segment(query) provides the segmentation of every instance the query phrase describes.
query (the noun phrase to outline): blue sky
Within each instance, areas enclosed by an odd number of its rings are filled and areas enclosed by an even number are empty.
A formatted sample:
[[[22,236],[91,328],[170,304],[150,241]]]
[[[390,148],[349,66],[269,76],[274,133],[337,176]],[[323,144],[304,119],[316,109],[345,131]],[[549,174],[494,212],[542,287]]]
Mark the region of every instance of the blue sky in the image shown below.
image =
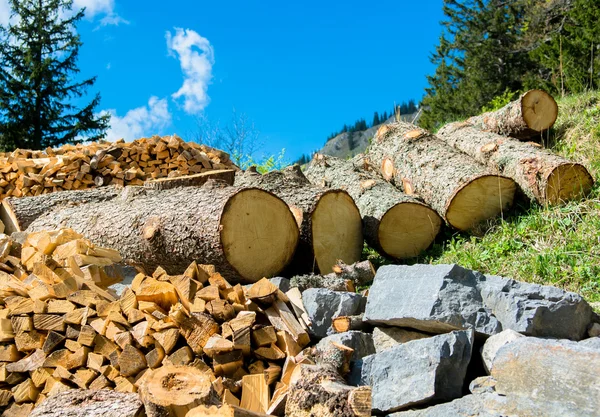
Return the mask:
[[[434,70],[428,59],[440,34],[442,0],[406,1],[253,1],[75,0],[75,6],[87,6],[87,19],[78,27],[83,43],[79,64],[83,76],[98,75],[95,89],[102,94],[101,110],[109,111],[114,115],[110,139],[122,136],[129,141],[143,135],[176,133],[187,139],[197,130],[196,121],[199,116],[223,125],[230,120],[233,108],[252,119],[264,143],[261,152],[276,153],[283,147],[289,160],[321,147],[328,134],[363,116],[370,123],[374,111],[390,110],[395,102],[422,97],[426,83],[426,75]],[[0,0],[0,21],[6,18],[5,0]]]

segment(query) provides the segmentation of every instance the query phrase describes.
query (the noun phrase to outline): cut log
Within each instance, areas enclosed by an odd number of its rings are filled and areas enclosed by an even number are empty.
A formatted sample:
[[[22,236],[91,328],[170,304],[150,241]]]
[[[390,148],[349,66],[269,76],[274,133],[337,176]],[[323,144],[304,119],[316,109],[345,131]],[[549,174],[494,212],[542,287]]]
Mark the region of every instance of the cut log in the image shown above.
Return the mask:
[[[29,417],[76,417],[80,416],[93,417],[138,417],[142,409],[142,404],[137,394],[116,392],[111,390],[101,390],[97,391],[85,390],[71,390],[62,392],[48,398],[35,408]]]
[[[468,156],[453,148],[428,132],[408,123],[400,122],[380,127],[368,151],[368,156],[371,164],[379,169],[384,177],[405,189],[412,188],[453,227],[459,230],[467,230],[483,221],[495,217],[511,206],[517,186],[514,181],[498,174],[478,163]]]
[[[294,276],[290,280],[291,287],[298,287],[301,292],[309,288],[327,288],[333,291],[347,291],[354,292],[357,286],[363,286],[373,281],[375,274],[374,266],[368,260],[349,265],[339,262],[334,267],[334,272],[324,275],[318,275],[314,274]]]
[[[254,188],[240,188],[219,186],[211,181],[201,187],[190,187],[159,191],[126,186],[119,198],[104,198],[100,190],[94,190],[85,201],[51,210],[41,215],[29,225],[29,231],[54,229],[58,227],[70,227],[83,234],[96,244],[117,249],[125,259],[134,264],[143,266],[146,271],[153,271],[160,265],[171,275],[182,274],[193,260],[214,264],[222,275],[235,281],[254,282],[266,276],[273,276],[285,267],[292,258],[298,239],[298,227],[287,205],[273,194]],[[33,204],[45,205],[45,200],[58,194],[52,194],[21,199],[29,204],[9,202],[2,207],[16,220],[12,226],[20,230],[21,218],[31,219],[31,214],[25,211]],[[79,200],[84,198],[80,191],[76,193]],[[114,190],[107,190],[110,196],[114,195]],[[60,194],[72,195],[72,191]]]
[[[200,405],[216,405],[220,402],[208,376],[197,368],[186,366],[164,366],[151,371],[140,388],[140,395],[148,417],[178,416],[184,416],[186,412]]]
[[[208,172],[178,177],[168,178],[163,178],[152,180],[148,180],[144,185],[145,187],[160,190],[191,186],[200,186],[204,184],[209,180],[215,180],[222,181],[229,185],[233,185],[235,176],[235,170],[216,170]]]
[[[360,259],[363,244],[362,227],[360,213],[354,202],[347,192],[339,189],[324,190],[311,184],[301,171],[299,166],[293,166],[280,171],[273,171],[263,175],[250,171],[236,175],[236,185],[256,187],[274,193],[285,201],[295,214],[300,226],[300,243],[290,271],[305,272],[316,270],[329,272],[339,258],[347,263],[354,263]]]
[[[362,387],[348,386],[336,371],[331,366],[321,365],[300,365],[298,380],[291,385],[288,394],[285,410],[286,417],[301,417],[318,416],[323,417],[346,416],[350,417],[357,416],[364,417],[371,416],[371,388],[366,386]]]
[[[561,157],[531,142],[525,143],[493,133],[480,131],[464,123],[452,123],[443,127],[438,133],[438,137],[450,145],[472,157],[481,163],[514,180],[528,197],[542,204],[556,204],[567,201],[579,199],[589,193],[593,185],[593,178],[584,166]]]
[[[500,135],[507,136],[522,140],[528,140],[540,135],[544,131],[550,128],[554,123],[558,114],[558,107],[556,102],[552,96],[545,92],[540,90],[530,90],[522,95],[520,98],[508,104],[497,111],[485,113],[481,115],[469,118],[466,123],[479,130],[496,133]]]
[[[365,156],[360,154],[348,161],[320,154],[316,154],[305,170],[305,175],[314,185],[345,189],[353,199],[360,211],[363,221],[363,233],[367,242],[373,247],[394,258],[408,258],[416,256],[429,247],[439,232],[442,224],[442,219],[436,212],[416,196],[403,193],[391,184],[384,180],[366,163]]]
[[[337,333],[341,333],[353,330],[363,330],[369,326],[363,322],[363,314],[359,315],[353,316],[343,316],[337,317],[332,320],[332,327]]]

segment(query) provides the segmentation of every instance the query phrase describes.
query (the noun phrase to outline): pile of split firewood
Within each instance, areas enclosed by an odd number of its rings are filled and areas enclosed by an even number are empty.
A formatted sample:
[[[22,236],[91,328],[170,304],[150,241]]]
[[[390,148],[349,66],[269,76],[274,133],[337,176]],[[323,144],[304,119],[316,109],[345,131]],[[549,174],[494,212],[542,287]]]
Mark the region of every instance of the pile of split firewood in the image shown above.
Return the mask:
[[[44,151],[35,151],[18,149],[10,153],[0,153],[0,198],[8,197],[35,196],[63,190],[79,190],[111,184],[122,185],[143,185],[146,180],[197,174],[215,170],[237,169],[225,152],[207,146],[183,141],[177,135],[172,136],[144,138],[129,142],[119,141],[114,143],[102,142],[83,145],[65,145],[57,149],[48,148]]]
[[[69,228],[58,231],[33,233],[21,237],[22,245],[3,234],[0,283],[0,405],[6,416],[26,416],[42,401],[61,392],[78,388],[95,390],[108,389],[126,393],[140,392],[149,416],[180,415],[197,406],[209,406],[223,403],[259,413],[281,415],[289,394],[290,383],[302,377],[295,370],[298,364],[314,364],[320,360],[311,355],[311,349],[302,351],[309,343],[307,316],[297,286],[285,293],[265,278],[250,286],[232,285],[211,266],[193,263],[180,275],[169,275],[160,267],[150,277],[140,272],[120,297],[108,286],[123,279],[117,264],[122,259],[115,250],[97,247]],[[347,367],[352,350],[340,345],[325,362]],[[360,408],[369,395],[358,395],[353,406],[370,413],[370,404]],[[367,279],[373,279],[373,269],[367,264]],[[305,288],[311,284],[300,277],[298,282]],[[341,385],[346,393],[358,389]]]

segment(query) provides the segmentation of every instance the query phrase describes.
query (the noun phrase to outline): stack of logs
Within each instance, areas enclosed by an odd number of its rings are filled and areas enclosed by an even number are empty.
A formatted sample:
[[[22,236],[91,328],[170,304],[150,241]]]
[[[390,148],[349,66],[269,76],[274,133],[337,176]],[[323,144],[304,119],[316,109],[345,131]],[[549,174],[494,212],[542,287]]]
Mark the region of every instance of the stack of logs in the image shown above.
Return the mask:
[[[97,247],[69,228],[58,231],[34,233],[22,236],[22,245],[5,237],[2,244],[0,284],[0,407],[5,409],[3,416],[26,416],[46,398],[74,389],[111,390],[123,393],[140,392],[147,416],[201,416],[210,409],[216,415],[276,415],[300,415],[309,411],[316,404],[306,401],[306,384],[291,384],[304,378],[326,382],[322,391],[339,402],[342,397],[357,416],[370,415],[370,389],[345,386],[336,369],[345,368],[353,350],[340,346],[331,348],[341,352],[334,359],[318,360],[308,346],[311,342],[299,288],[293,288],[285,293],[265,278],[250,286],[231,285],[211,266],[192,263],[182,275],[170,276],[160,267],[150,277],[140,272],[120,297],[106,286],[120,279],[113,263],[122,260],[116,251]],[[121,416],[138,415],[137,408],[129,414],[124,406]],[[339,380],[334,390],[327,390],[333,379]],[[372,268],[369,264],[367,273],[372,280]],[[305,276],[300,282],[310,285]]]
[[[48,148],[45,152],[18,149],[11,153],[0,154],[0,199],[9,196],[35,196],[63,190],[81,190],[111,184],[122,185],[143,185],[146,180],[197,174],[215,170],[237,169],[226,152],[183,140],[177,135],[162,137],[156,136],[136,140],[132,142],[119,141],[114,143],[104,142],[81,145],[66,145],[57,149]]]

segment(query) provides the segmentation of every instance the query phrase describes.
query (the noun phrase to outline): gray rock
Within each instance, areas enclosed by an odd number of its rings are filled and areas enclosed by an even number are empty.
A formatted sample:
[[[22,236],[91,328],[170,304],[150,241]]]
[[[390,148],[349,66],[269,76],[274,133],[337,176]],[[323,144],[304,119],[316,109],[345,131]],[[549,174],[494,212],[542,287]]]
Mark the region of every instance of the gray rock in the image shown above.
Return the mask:
[[[373,341],[375,348],[377,354],[392,347],[400,343],[405,343],[414,340],[430,337],[432,336],[428,334],[395,327],[386,328],[380,327],[373,328]]]
[[[489,376],[482,376],[484,377],[479,377],[473,380],[469,385],[469,391],[473,394],[491,393],[495,393],[496,380]]]
[[[540,402],[535,399],[515,396],[502,396],[491,393],[483,393],[474,395],[468,395],[454,401],[418,410],[400,412],[387,415],[391,417],[508,417],[535,417],[539,416],[554,417],[582,417],[581,411],[567,403],[559,402]]]
[[[600,411],[600,356],[600,350],[595,347],[567,340],[557,340],[526,337],[516,340],[501,347],[498,351],[492,364],[491,375],[496,381],[496,392],[501,395],[509,395],[533,398],[541,403],[562,402],[579,411],[579,415],[598,415]]]
[[[473,328],[477,333],[488,336],[498,333],[504,329],[510,329],[528,335],[579,340],[584,336],[592,317],[592,309],[581,296],[552,287],[523,283],[510,279],[494,276],[488,276],[453,265],[425,265],[399,266],[379,267],[368,298],[364,320],[374,324],[412,328],[433,333],[440,333],[455,329]]]
[[[332,291],[328,289],[320,288],[311,288],[306,290],[302,294],[302,300],[308,315],[311,322],[310,328],[314,335],[320,338],[325,337],[333,332],[331,328],[332,319],[339,316],[346,316],[357,315],[361,313],[362,296],[356,293]]]
[[[589,327],[588,332],[588,336],[591,337],[599,337],[600,335],[600,324],[598,323],[592,323]]]
[[[592,319],[592,310],[588,303],[578,294],[564,291],[556,287],[525,283],[501,277],[488,275],[484,276],[478,273],[479,279],[479,286],[484,305],[489,308],[502,324],[503,329],[511,329],[530,336],[547,337],[562,339],[580,340],[585,336],[587,328]]]
[[[275,285],[280,290],[285,293],[286,292],[290,290],[290,281],[288,278],[280,277],[274,277],[269,279],[269,281]]]
[[[582,346],[589,347],[600,351],[600,337],[593,337],[577,342]]]
[[[481,354],[485,369],[489,373],[491,369],[492,364],[496,354],[499,349],[506,344],[511,342],[519,338],[523,338],[524,336],[513,330],[509,329],[501,332],[488,338],[485,343],[481,351]]]
[[[395,411],[415,405],[428,403],[432,401],[449,400],[459,397],[462,393],[463,382],[471,356],[474,334],[472,330],[458,331],[400,344],[380,353],[363,358],[362,384],[372,386],[372,408],[375,413],[385,413]]]

